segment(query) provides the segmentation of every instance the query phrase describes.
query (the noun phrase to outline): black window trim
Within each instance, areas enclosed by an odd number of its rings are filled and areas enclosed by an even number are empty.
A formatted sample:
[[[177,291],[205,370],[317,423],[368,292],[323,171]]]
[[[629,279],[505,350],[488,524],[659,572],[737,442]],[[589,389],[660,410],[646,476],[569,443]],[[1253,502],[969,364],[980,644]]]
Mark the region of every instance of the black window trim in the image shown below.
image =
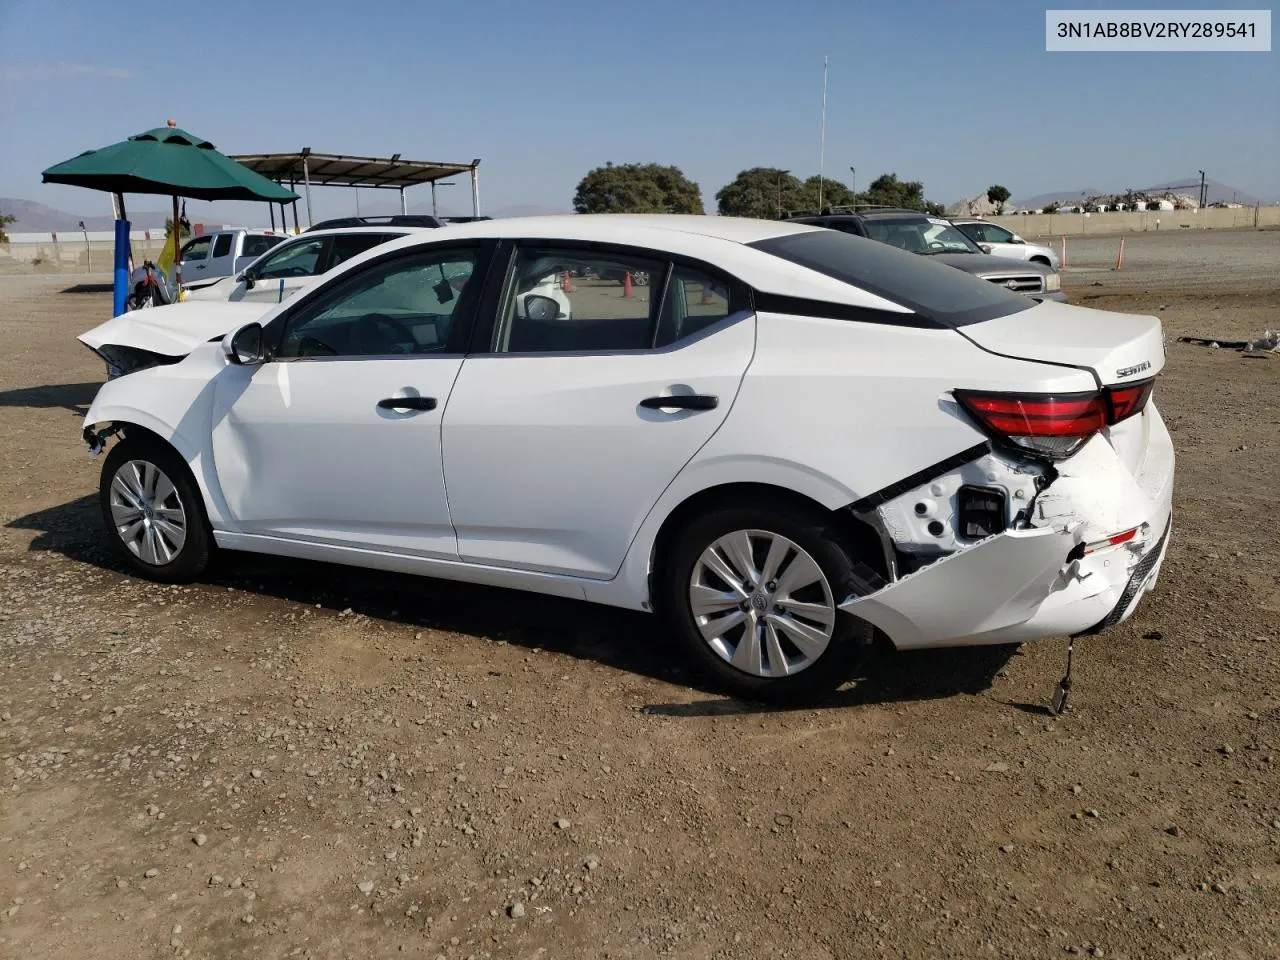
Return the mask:
[[[756,313],[751,286],[721,267],[691,256],[634,244],[552,237],[518,237],[501,239],[492,262],[479,317],[467,350],[467,356],[504,357],[520,358],[660,355],[673,352],[752,316]],[[648,347],[631,349],[555,351],[499,351],[496,347],[496,337],[501,316],[515,272],[516,256],[520,248],[538,246],[611,256],[656,260],[663,264],[662,292],[650,302],[657,305],[652,317]],[[656,343],[660,332],[662,308],[676,266],[683,266],[723,280],[730,293],[729,314],[694,334],[660,346]],[[655,289],[651,277],[650,290]]]
[[[395,359],[400,360],[417,360],[464,357],[473,329],[482,325],[481,314],[486,302],[495,242],[487,238],[451,238],[443,241],[422,244],[381,254],[352,270],[327,279],[322,279],[313,287],[290,299],[287,307],[264,326],[263,339],[266,350],[264,363],[358,361]],[[408,354],[298,357],[276,357],[289,321],[301,310],[317,305],[322,309],[339,297],[367,272],[386,264],[458,249],[477,250],[474,278],[482,278],[482,282],[474,295],[469,288],[463,297],[472,297],[475,307],[466,318],[455,316],[446,349],[440,352]]]

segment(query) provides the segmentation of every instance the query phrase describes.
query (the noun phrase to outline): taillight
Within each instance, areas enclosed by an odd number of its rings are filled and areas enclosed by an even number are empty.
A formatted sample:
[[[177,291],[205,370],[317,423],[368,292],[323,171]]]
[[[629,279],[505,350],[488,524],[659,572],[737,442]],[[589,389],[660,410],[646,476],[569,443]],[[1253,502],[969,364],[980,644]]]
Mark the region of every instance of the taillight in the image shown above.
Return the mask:
[[[1121,387],[1110,387],[1105,391],[1109,404],[1108,424],[1115,424],[1143,410],[1151,395],[1154,385],[1154,378],[1145,381]]]
[[[1064,459],[1074,454],[1096,433],[1141,411],[1149,400],[1154,382],[1150,380],[1142,383],[1092,392],[1063,394],[1002,393],[965,390],[954,390],[955,397],[986,431],[1027,452],[1051,459]]]

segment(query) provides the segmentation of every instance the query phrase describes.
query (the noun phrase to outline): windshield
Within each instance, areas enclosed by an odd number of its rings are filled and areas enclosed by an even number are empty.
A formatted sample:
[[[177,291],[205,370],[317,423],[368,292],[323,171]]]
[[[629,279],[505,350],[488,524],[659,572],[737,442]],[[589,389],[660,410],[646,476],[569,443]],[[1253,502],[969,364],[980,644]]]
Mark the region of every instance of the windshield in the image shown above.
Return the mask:
[[[914,253],[927,254],[950,253],[972,253],[979,254],[983,252],[972,240],[945,219],[922,216],[918,217],[865,220],[865,227],[870,238]]]
[[[748,244],[760,250],[884,298],[946,326],[956,327],[1006,316],[1035,306],[1035,301],[995,283],[975,277],[959,269],[870,240],[831,229],[821,228],[802,233],[782,235]]]

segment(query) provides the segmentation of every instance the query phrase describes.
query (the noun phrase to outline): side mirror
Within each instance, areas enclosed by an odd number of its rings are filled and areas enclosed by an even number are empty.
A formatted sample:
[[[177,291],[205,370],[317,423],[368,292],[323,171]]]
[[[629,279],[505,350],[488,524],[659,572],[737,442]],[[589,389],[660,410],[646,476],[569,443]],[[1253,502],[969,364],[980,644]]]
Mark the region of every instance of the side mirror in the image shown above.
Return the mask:
[[[1026,241],[1018,235],[1015,234],[1010,237],[1010,242],[1017,244],[1024,244]]]
[[[981,250],[986,254],[991,254],[992,250],[992,246],[988,244],[980,244]]]
[[[525,311],[528,319],[535,321],[546,321],[556,319],[559,314],[559,303],[554,299],[543,295],[529,294],[524,299]]]
[[[262,350],[262,326],[256,322],[250,322],[226,335],[222,341],[222,349],[225,356],[230,363],[237,365],[256,365],[263,361]]]
[[[237,277],[237,282],[243,282],[245,286],[246,290],[253,289],[256,282],[254,276],[247,270]]]

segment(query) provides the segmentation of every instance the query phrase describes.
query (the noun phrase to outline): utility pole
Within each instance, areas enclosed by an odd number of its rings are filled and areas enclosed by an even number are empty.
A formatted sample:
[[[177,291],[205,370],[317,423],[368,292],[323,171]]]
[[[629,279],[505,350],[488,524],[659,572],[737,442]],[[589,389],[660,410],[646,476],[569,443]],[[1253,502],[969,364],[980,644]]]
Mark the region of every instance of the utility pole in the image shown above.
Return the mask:
[[[823,208],[823,181],[825,150],[826,115],[827,105],[828,58],[824,56],[822,104],[821,125],[820,158],[818,205],[819,213]]]
[[[777,180],[777,197],[776,202],[777,218],[781,220],[781,188],[782,176],[791,174],[789,170],[779,170]]]
[[[851,176],[851,191],[855,196],[855,202],[856,200],[856,168],[852,165],[850,166]]]
[[[1200,186],[1199,206],[1202,208],[1206,205],[1207,195],[1206,191],[1205,174],[1204,170],[1198,170],[1201,179]]]

